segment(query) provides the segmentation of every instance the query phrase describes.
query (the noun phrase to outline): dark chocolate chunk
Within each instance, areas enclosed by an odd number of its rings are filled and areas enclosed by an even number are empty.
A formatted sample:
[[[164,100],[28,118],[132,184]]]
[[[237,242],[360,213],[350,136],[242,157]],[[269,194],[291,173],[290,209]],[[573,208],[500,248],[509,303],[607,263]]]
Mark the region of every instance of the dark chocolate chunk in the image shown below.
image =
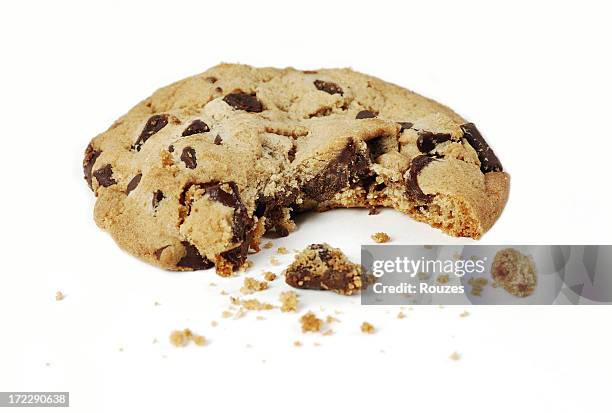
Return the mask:
[[[168,121],[168,115],[164,114],[156,115],[149,118],[142,131],[138,138],[132,147],[132,149],[139,151],[144,143],[153,135],[158,132],[167,125]]]
[[[219,134],[215,138],[213,143],[216,145],[221,145],[222,143],[222,139]]]
[[[196,119],[183,131],[181,136],[183,137],[190,136],[196,134],[203,133],[211,131],[210,130],[209,126],[204,122],[202,120]]]
[[[100,156],[101,152],[100,150],[95,150],[91,144],[89,144],[86,149],[83,164],[84,177],[90,188],[92,188],[92,170],[96,160]]]
[[[409,122],[398,122],[400,126],[400,133],[407,129],[409,129],[413,127],[413,123]]]
[[[419,150],[423,153],[428,153],[432,151],[436,148],[437,144],[445,142],[451,140],[451,135],[447,133],[435,133],[428,131],[420,131],[419,136],[417,140],[417,146]]]
[[[208,82],[213,84],[217,82],[218,80],[217,78],[213,76],[208,76],[210,77],[206,77],[206,79]]]
[[[419,155],[412,160],[409,169],[408,176],[405,181],[407,194],[411,199],[421,202],[431,202],[433,195],[424,194],[418,184],[418,176],[423,169],[430,163],[434,161],[434,158],[424,155]]]
[[[370,111],[366,110],[362,110],[356,115],[356,119],[360,119],[375,118],[376,116],[376,114]]]
[[[112,167],[109,163],[101,168],[93,172],[93,175],[101,186],[106,187],[113,185],[117,183],[113,176],[113,172]]]
[[[137,187],[140,182],[142,177],[142,173],[139,173],[132,178],[128,184],[126,190],[126,195],[130,193]]]
[[[263,106],[261,102],[256,98],[256,96],[240,92],[236,93],[231,93],[225,96],[223,99],[227,104],[238,110],[243,110],[249,112],[253,112],[258,113],[263,111]]]
[[[154,251],[154,256],[159,260],[164,249],[165,249],[170,245],[166,245],[166,246],[161,247]]]
[[[170,153],[174,152],[174,144],[173,146],[172,144],[168,146],[168,150]]]
[[[342,88],[335,83],[331,82],[327,82],[322,80],[315,80],[314,83],[315,86],[318,90],[323,91],[329,94],[338,94],[343,95],[343,91]]]
[[[184,241],[183,240],[182,244],[185,250],[185,254],[179,261],[176,265],[179,267],[188,269],[197,270],[202,270],[211,268],[215,265],[205,257],[202,256],[196,247],[188,242]]]
[[[480,170],[484,173],[495,171],[502,172],[503,168],[501,163],[493,151],[477,129],[473,123],[468,123],[460,126],[464,134],[463,136],[476,151],[481,164]]]
[[[308,197],[316,201],[321,202],[332,198],[339,191],[356,183],[361,179],[366,177],[369,173],[369,161],[362,153],[357,151],[354,141],[350,139],[346,147],[332,160],[328,164],[324,169],[303,185],[302,190]]]
[[[295,160],[296,148],[297,150],[295,143],[293,143],[291,148],[289,150],[287,155],[288,157],[289,162],[293,162]]]
[[[160,190],[155,191],[152,198],[152,205],[154,209],[156,209],[161,201],[165,198],[164,193]]]
[[[180,158],[185,164],[187,168],[191,169],[195,169],[197,165],[196,151],[191,147],[187,146],[183,150],[181,155]]]

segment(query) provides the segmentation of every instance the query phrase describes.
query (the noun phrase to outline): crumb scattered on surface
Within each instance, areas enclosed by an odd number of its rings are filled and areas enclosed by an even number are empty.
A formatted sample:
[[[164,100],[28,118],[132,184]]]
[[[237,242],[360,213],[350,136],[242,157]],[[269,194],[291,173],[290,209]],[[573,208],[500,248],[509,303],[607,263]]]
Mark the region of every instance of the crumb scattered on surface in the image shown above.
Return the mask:
[[[258,316],[257,315],[256,320],[261,320],[259,321],[264,320],[266,319],[266,318],[262,316]]]
[[[175,330],[171,332],[170,337],[170,341],[174,346],[179,347],[185,347],[191,342],[199,346],[202,346],[206,344],[206,340],[205,337],[194,333],[189,329],[187,328],[182,330]]]
[[[402,319],[406,317],[405,313],[402,311],[401,311],[397,314],[397,318],[400,319]]]
[[[491,273],[494,280],[497,284],[501,286],[509,293],[517,297],[526,297],[532,294],[536,287],[537,283],[537,274],[534,260],[531,256],[525,255],[513,248],[506,248],[497,252],[494,258],[491,268]]]
[[[64,300],[65,296],[62,291],[57,291],[55,295],[55,299],[56,301],[60,301]]]
[[[352,263],[340,249],[334,248],[327,244],[321,244],[312,244],[296,255],[294,260],[284,272],[286,283],[295,288],[332,291],[339,294],[352,295],[362,291],[362,266]]]
[[[449,281],[449,276],[446,274],[441,274],[437,276],[436,282],[439,284],[447,284]]]
[[[385,243],[391,240],[390,236],[387,233],[383,232],[378,232],[371,235],[371,238],[377,243]]]
[[[264,273],[264,279],[269,282],[276,280],[277,276],[275,273],[267,271],[267,272]]]
[[[471,314],[467,311],[468,310],[464,311],[460,314],[460,317],[464,318],[469,316]]]
[[[233,316],[234,314],[233,312],[226,310],[222,312],[222,317],[225,318],[229,318]]]
[[[378,215],[380,213],[380,209],[376,207],[372,206],[369,207],[368,215]]]
[[[423,272],[419,272],[418,271],[417,276],[420,280],[426,280],[430,278],[430,274],[428,273]]]
[[[278,253],[281,254],[287,254],[288,252],[288,250],[284,247],[278,247],[277,250]]]
[[[254,264],[252,260],[246,260],[242,269],[245,270],[247,270],[253,266]]]
[[[468,284],[472,287],[470,293],[473,295],[477,296],[481,296],[485,286],[488,284],[488,280],[486,278],[482,277],[473,277],[468,280]]]
[[[375,327],[371,324],[368,322],[363,322],[361,325],[361,331],[364,333],[369,334],[373,334],[375,331]]]
[[[317,318],[315,314],[311,312],[308,312],[300,318],[301,328],[302,326],[302,332],[318,332],[322,329],[323,322],[321,319]]]
[[[242,300],[238,298],[232,297],[231,300],[232,304],[241,306],[245,310],[252,310],[257,311],[266,310],[270,310],[274,308],[274,306],[268,303],[262,302],[256,299],[252,299]]]
[[[334,334],[334,331],[331,329],[329,329],[322,333],[323,336],[330,336]]]
[[[154,306],[159,306],[162,304],[158,301],[155,301],[154,304]]]
[[[292,291],[285,291],[280,294],[281,308],[281,312],[296,312],[298,305],[298,299],[297,294]]]
[[[280,263],[277,258],[273,256],[273,257],[270,258],[270,263],[273,265],[279,265]]]
[[[461,354],[457,352],[453,352],[449,357],[451,360],[455,361],[459,361],[461,358]]]
[[[329,324],[333,323],[334,322],[340,322],[340,320],[330,315],[329,314],[326,318],[326,322]]]
[[[251,277],[244,277],[243,287],[239,290],[244,294],[251,294],[255,292],[266,290],[268,287],[268,283],[265,281],[259,281]]]
[[[214,321],[211,321],[211,325],[212,327],[216,327],[218,326],[218,322],[216,320],[212,320]]]
[[[269,249],[273,247],[273,243],[269,241],[270,242],[266,242],[263,246],[264,249]]]
[[[301,342],[296,340],[297,341],[294,341],[293,345],[296,347],[301,347],[302,345],[302,343]]]

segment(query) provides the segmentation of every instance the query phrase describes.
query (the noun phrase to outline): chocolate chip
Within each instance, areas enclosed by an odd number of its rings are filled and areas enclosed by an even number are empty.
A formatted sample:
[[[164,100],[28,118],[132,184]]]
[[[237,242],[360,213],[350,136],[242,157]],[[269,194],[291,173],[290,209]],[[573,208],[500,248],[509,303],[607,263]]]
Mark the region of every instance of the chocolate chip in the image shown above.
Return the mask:
[[[113,176],[113,172],[112,167],[109,163],[101,168],[93,172],[93,175],[101,186],[106,187],[113,185],[117,183]]]
[[[204,122],[202,120],[196,119],[183,131],[181,136],[183,137],[190,136],[196,134],[203,133],[211,131],[210,130],[209,126]]]
[[[319,72],[315,70],[305,70],[303,71],[302,72],[302,73],[307,74],[316,74]]]
[[[179,267],[184,268],[195,270],[202,270],[211,268],[215,265],[205,257],[202,256],[196,247],[188,242],[184,241],[183,240],[182,244],[185,250],[185,255],[180,259],[176,265]]]
[[[171,153],[173,153],[175,148],[174,149],[174,145],[169,145],[168,147],[168,151]]]
[[[258,113],[263,111],[263,106],[261,102],[253,95],[246,94],[246,93],[239,92],[237,93],[231,93],[225,96],[223,99],[227,104],[238,110],[243,110],[249,112],[253,112]]]
[[[141,180],[142,176],[141,172],[132,178],[128,184],[126,190],[126,195],[130,193],[137,187]]]
[[[221,145],[222,143],[222,139],[219,134],[215,138],[213,143],[216,145]]]
[[[338,94],[343,95],[343,91],[342,88],[335,83],[331,82],[327,82],[322,80],[315,80],[314,83],[315,86],[318,90],[323,91],[329,94]]]
[[[95,150],[91,144],[89,144],[86,149],[83,164],[84,177],[90,188],[92,188],[92,170],[95,163],[98,157],[100,156],[101,152],[100,150]]]
[[[369,174],[369,160],[360,152],[358,152],[352,139],[350,139],[346,147],[332,160],[327,165],[324,169],[303,185],[302,190],[308,197],[316,201],[321,202],[332,198],[336,193],[345,188],[356,183]]]
[[[287,154],[289,162],[293,162],[295,160],[296,148],[297,150],[295,143],[293,143]]]
[[[191,147],[187,146],[183,150],[181,155],[180,158],[185,164],[187,168],[191,169],[195,169],[197,165],[196,151]]]
[[[217,78],[213,76],[208,76],[210,77],[206,77],[205,80],[212,84],[216,83],[218,79]]]
[[[159,115],[155,115],[149,118],[142,131],[138,138],[132,147],[132,149],[139,151],[144,143],[153,135],[159,131],[167,125],[168,121],[168,115],[164,114]]]
[[[468,123],[460,126],[464,134],[463,136],[476,151],[481,164],[480,170],[484,173],[495,171],[502,172],[503,168],[501,163],[493,151],[477,129],[473,123]]]
[[[158,191],[154,192],[152,200],[152,205],[153,209],[156,209],[161,201],[165,198],[164,193],[160,190],[156,190]]]
[[[154,251],[154,256],[159,260],[161,257],[162,252],[170,245],[166,245],[166,246],[161,247]]]
[[[363,119],[372,118],[376,118],[376,114],[370,111],[366,110],[362,110],[356,115],[356,119]]]
[[[419,150],[423,153],[428,153],[432,151],[436,148],[437,144],[445,142],[451,140],[451,135],[447,133],[435,133],[428,131],[420,131],[419,136],[417,140],[417,146]]]
[[[413,123],[409,122],[398,122],[400,126],[400,133],[407,129],[411,129],[413,127]]]
[[[223,93],[223,89],[220,87],[216,87],[215,90],[215,92],[219,93]]]
[[[419,155],[412,160],[409,168],[408,175],[405,181],[407,194],[414,200],[421,202],[431,202],[433,195],[424,194],[418,184],[418,176],[423,169],[430,163],[434,161],[434,158],[424,155]]]

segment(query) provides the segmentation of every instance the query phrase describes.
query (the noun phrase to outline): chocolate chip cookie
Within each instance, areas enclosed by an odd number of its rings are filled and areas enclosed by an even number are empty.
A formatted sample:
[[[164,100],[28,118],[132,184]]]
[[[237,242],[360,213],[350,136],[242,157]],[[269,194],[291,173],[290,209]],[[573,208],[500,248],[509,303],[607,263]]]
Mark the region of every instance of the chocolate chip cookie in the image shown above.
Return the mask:
[[[299,70],[249,67],[244,65],[222,64],[200,74],[164,87],[145,99],[88,144],[83,163],[85,179],[97,197],[94,215],[97,225],[108,231],[122,248],[154,265],[173,270],[195,270],[216,267],[217,273],[228,275],[242,267],[250,250],[258,251],[262,235],[286,236],[296,228],[291,216],[305,210],[322,211],[339,207],[391,207],[453,235],[478,238],[497,220],[507,200],[510,181],[499,160],[476,128],[447,107],[399,87],[348,69]]]

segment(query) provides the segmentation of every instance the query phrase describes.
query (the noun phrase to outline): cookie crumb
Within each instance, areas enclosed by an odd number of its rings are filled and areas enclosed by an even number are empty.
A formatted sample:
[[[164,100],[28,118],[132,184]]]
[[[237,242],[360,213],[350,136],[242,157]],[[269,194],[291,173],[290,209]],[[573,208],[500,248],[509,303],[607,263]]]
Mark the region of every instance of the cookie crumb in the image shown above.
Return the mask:
[[[311,312],[308,312],[300,318],[300,321],[303,333],[310,332],[320,332],[323,322],[321,319],[317,318],[315,314]]]
[[[449,281],[449,276],[446,274],[441,274],[437,276],[436,282],[439,284],[447,284]]]
[[[175,330],[171,332],[170,337],[170,342],[176,347],[183,347],[187,346],[190,341],[195,343],[198,346],[202,346],[206,344],[206,340],[205,337],[193,333],[190,329],[187,328],[182,330]]]
[[[277,250],[278,253],[281,254],[287,254],[288,252],[288,250],[284,247],[278,247]]]
[[[270,242],[266,242],[263,246],[264,249],[268,249],[272,248],[274,244],[273,243],[269,241]]]
[[[377,243],[385,243],[391,240],[390,236],[387,233],[383,232],[378,232],[371,235],[371,238]]]
[[[296,347],[301,347],[302,345],[303,344],[299,341],[298,340],[294,341],[293,345]]]
[[[402,311],[401,311],[397,314],[397,318],[400,319],[404,319],[406,316],[404,312]]]
[[[368,322],[363,322],[361,325],[361,331],[364,333],[369,334],[373,334],[375,331],[375,327],[371,324]]]
[[[380,213],[380,209],[376,207],[372,206],[369,207],[368,215],[378,215]]]
[[[327,290],[344,295],[350,295],[358,293],[362,288],[362,269],[360,265],[352,263],[340,249],[334,248],[327,244],[312,244],[296,255],[294,261],[284,272],[286,283],[295,288],[321,290]]]
[[[468,310],[464,311],[460,314],[460,317],[464,318],[469,316],[471,314],[467,311]]]
[[[236,305],[240,305],[244,310],[252,310],[257,311],[266,310],[270,310],[274,308],[274,306],[268,303],[262,302],[256,299],[241,300],[237,298],[232,297],[231,300],[232,304]]]
[[[535,289],[537,282],[537,274],[534,259],[530,256],[524,255],[514,248],[507,248],[497,252],[492,263],[491,272],[493,278],[496,283],[505,289],[509,293],[517,297],[526,297],[532,294]]]
[[[297,294],[291,291],[285,291],[280,294],[280,300],[282,304],[281,309],[282,312],[297,312],[298,302]]]
[[[270,258],[270,263],[273,265],[279,265],[280,263],[277,258],[273,256],[273,257]]]
[[[340,322],[340,320],[330,315],[329,314],[326,318],[326,322],[329,324],[333,323],[334,322]]]
[[[488,284],[488,280],[486,278],[482,277],[473,277],[468,280],[468,284],[472,287],[470,293],[471,294],[477,296],[482,296],[482,294],[484,287]]]
[[[55,299],[56,301],[60,301],[64,300],[65,296],[61,291],[57,291],[55,295]]]
[[[267,271],[267,272],[264,273],[264,279],[269,282],[276,280],[277,276],[275,273]]]
[[[249,277],[245,277],[243,284],[243,287],[239,290],[244,294],[250,294],[261,291],[268,289],[268,283],[264,281],[259,281],[253,278]]]
[[[226,310],[222,312],[222,317],[225,318],[229,318],[233,316],[234,314],[230,311]]]
[[[334,331],[331,329],[329,329],[322,333],[323,336],[330,336],[334,334]]]
[[[216,327],[218,326],[218,322],[216,320],[212,320],[214,321],[211,321],[211,325],[212,327]]]
[[[451,360],[455,361],[459,361],[461,358],[461,354],[457,352],[453,352],[449,357]]]

